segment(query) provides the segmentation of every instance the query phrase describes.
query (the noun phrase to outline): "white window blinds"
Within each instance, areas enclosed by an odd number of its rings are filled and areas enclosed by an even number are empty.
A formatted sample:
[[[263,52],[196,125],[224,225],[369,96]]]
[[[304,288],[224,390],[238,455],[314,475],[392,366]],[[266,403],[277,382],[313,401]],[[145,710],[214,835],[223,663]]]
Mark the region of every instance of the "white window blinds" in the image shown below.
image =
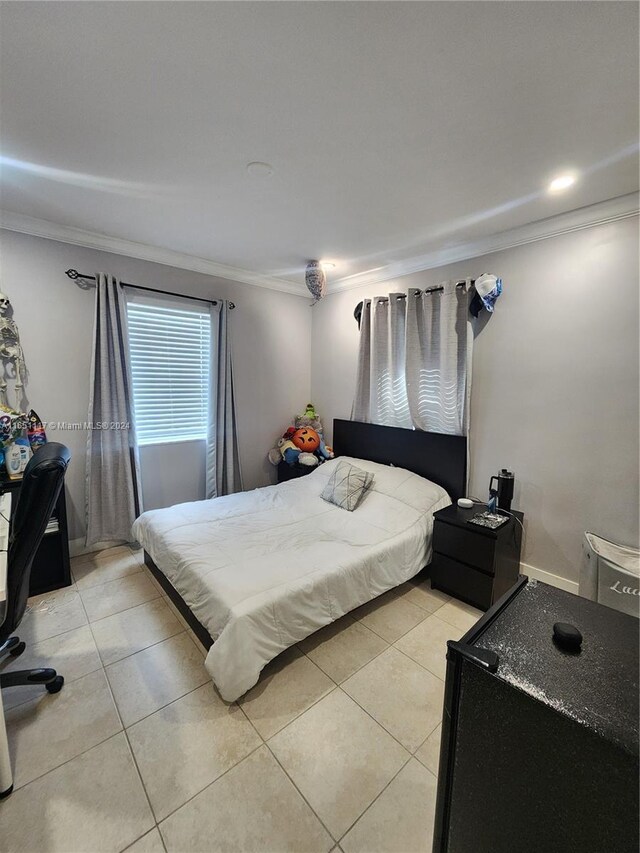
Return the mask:
[[[133,299],[128,300],[127,311],[134,406],[138,444],[145,445],[207,438],[211,328],[210,314],[204,305],[195,307]]]

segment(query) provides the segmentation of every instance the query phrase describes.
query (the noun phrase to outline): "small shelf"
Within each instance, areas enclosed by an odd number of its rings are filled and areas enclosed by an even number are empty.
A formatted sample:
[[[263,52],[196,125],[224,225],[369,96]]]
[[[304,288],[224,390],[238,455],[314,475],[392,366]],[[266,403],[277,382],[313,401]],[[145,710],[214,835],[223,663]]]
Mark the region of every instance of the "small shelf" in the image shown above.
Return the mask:
[[[65,488],[63,487],[32,564],[29,589],[29,596],[38,595],[71,585],[71,581]],[[12,492],[12,517],[18,502],[22,480],[10,480],[5,476],[0,476],[0,494],[8,491]]]

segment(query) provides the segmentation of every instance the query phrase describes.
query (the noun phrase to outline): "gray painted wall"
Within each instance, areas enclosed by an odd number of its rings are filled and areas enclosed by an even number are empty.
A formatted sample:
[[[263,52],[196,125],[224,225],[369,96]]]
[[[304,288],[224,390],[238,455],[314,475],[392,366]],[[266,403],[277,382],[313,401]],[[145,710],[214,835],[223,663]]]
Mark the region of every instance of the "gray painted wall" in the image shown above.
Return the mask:
[[[93,290],[83,292],[63,274],[69,267],[88,273],[106,271],[130,283],[197,296],[226,298],[234,301],[232,334],[240,452],[246,489],[274,482],[274,470],[265,455],[289,418],[309,400],[311,315],[309,299],[156,264],[7,231],[0,232],[0,288],[11,297],[30,373],[28,399],[44,420],[83,423],[87,418],[94,301]],[[143,496],[146,509],[204,497],[203,442],[192,442],[181,445],[149,446],[141,449]],[[74,457],[67,477],[71,539],[84,536],[85,431],[49,430],[49,438],[68,444]]]
[[[507,465],[517,477],[514,506],[527,514],[524,562],[570,580],[578,579],[583,531],[590,530],[622,543],[638,544],[638,291],[638,218],[631,218],[375,285],[331,295],[313,308],[312,367],[312,399],[329,427],[334,417],[349,417],[354,391],[358,336],[352,310],[362,298],[489,272],[502,276],[506,288],[495,313],[475,340],[471,422],[471,491],[480,498],[486,497],[490,475]]]
[[[274,471],[264,457],[290,416],[312,398],[328,429],[334,417],[349,417],[353,397],[358,337],[352,309],[363,297],[490,271],[502,275],[506,288],[495,313],[475,341],[472,403],[471,492],[483,498],[491,475],[504,465],[516,470],[517,483],[514,505],[528,515],[524,562],[569,579],[578,579],[582,533],[587,529],[630,545],[638,541],[638,222],[635,217],[377,285],[330,295],[310,311],[308,297],[302,298],[133,259],[9,232],[1,232],[1,288],[11,296],[31,372],[28,390],[31,404],[46,420],[80,422],[86,420],[93,317],[93,291],[82,292],[62,274],[70,266],[90,273],[101,269],[138,284],[202,296],[232,299],[238,306],[232,318],[241,457],[247,489],[273,482]],[[147,509],[203,497],[202,442],[142,448],[143,492]],[[70,444],[74,457],[68,480],[72,539],[84,533],[84,431],[50,431],[49,436]]]

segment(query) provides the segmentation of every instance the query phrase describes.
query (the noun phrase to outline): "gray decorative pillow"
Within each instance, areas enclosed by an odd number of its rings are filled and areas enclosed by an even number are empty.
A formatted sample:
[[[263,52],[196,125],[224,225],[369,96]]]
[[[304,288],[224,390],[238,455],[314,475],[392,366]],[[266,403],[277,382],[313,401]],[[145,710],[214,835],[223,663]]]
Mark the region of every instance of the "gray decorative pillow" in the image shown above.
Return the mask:
[[[366,492],[370,487],[374,479],[373,474],[364,471],[346,462],[339,462],[322,493],[321,498],[349,511],[353,511],[358,505]]]

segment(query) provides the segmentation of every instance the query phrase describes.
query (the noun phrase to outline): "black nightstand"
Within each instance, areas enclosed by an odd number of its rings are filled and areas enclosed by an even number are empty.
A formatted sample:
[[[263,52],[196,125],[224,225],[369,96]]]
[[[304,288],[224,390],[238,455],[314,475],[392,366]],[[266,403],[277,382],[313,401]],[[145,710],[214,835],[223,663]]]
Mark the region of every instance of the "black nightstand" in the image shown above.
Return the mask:
[[[303,476],[310,473],[315,470],[317,466],[312,467],[300,465],[290,465],[284,461],[281,461],[277,467],[277,481],[280,483]]]
[[[478,512],[484,511],[485,507],[477,505],[472,509],[463,509],[454,504],[434,514],[433,554],[431,566],[431,579],[433,587],[485,611],[516,582],[519,574],[522,533],[522,526],[512,517],[498,529],[493,530],[468,523],[468,519]],[[521,523],[524,517],[522,512],[512,511]]]

